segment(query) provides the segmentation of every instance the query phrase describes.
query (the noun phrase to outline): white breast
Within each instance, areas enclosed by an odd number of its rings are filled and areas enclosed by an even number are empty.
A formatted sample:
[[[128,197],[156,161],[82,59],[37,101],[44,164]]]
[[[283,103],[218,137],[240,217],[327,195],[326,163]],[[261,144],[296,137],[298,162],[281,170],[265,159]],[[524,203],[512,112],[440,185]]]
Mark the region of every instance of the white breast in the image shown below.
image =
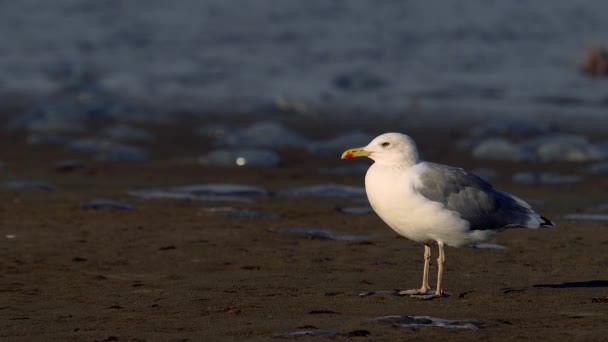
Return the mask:
[[[489,237],[489,232],[477,231],[470,231],[468,223],[460,218],[459,214],[446,209],[442,204],[428,200],[414,189],[419,182],[419,175],[423,167],[418,164],[411,167],[401,167],[374,163],[369,169],[366,175],[365,182],[368,199],[373,209],[384,222],[399,234],[414,241],[425,243],[430,243],[434,241],[441,241],[449,245],[457,247],[485,240]]]

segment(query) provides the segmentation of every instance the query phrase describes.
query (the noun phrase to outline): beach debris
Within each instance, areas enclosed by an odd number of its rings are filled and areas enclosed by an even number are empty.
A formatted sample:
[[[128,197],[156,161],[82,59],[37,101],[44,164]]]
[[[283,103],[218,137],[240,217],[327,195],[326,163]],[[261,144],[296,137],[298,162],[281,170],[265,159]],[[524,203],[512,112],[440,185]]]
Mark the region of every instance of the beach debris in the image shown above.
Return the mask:
[[[168,188],[172,191],[183,193],[188,193],[197,195],[234,196],[264,196],[268,195],[268,191],[262,187],[256,186],[225,183],[209,183],[207,184],[196,184],[179,186]]]
[[[370,214],[374,212],[372,208],[368,206],[364,206],[366,207],[338,207],[335,209],[339,212],[347,214],[354,214],[359,215]]]
[[[271,121],[262,121],[252,124],[251,126],[232,132],[226,132],[225,136],[219,141],[222,145],[235,146],[264,147],[284,148],[287,147],[300,147],[308,144],[308,140],[302,136],[277,122]]]
[[[335,337],[341,335],[341,334],[335,331],[328,331],[304,330],[302,331],[296,331],[282,334],[278,334],[273,336],[275,338],[295,338],[305,336],[312,336],[316,337],[320,336],[325,337]]]
[[[30,190],[34,189],[37,190],[41,190],[51,192],[56,191],[57,187],[47,182],[41,181],[9,181],[7,182],[0,183],[0,189],[7,190]]]
[[[275,219],[280,218],[280,215],[276,214],[269,214],[249,209],[241,209],[230,207],[212,207],[210,208],[204,208],[202,211],[211,216],[227,217],[244,218],[252,218]]]
[[[363,329],[359,329],[351,331],[347,333],[346,332],[346,336],[351,337],[364,337],[372,334],[371,333],[371,332],[367,330]]]
[[[577,213],[575,214],[568,214],[563,216],[562,218],[568,220],[579,221],[583,221],[587,220],[592,221],[608,221],[608,214],[604,214],[582,213]]]
[[[582,66],[582,71],[586,74],[590,76],[608,76],[608,50],[604,47],[593,47],[587,49],[584,56]]]
[[[357,295],[360,297],[365,297],[379,295],[393,295],[398,296],[400,291],[401,290],[396,289],[394,290],[382,290],[374,291],[362,292]]]
[[[322,314],[339,314],[341,313],[331,310],[322,309],[320,310],[312,310],[307,313],[311,315]]]
[[[380,295],[388,295],[401,296],[405,296],[407,295],[400,293],[402,292],[398,289],[393,289],[395,290],[386,290],[370,291],[358,293],[359,298],[360,297],[364,297]],[[442,296],[447,297],[451,296],[448,292],[444,292]],[[432,294],[435,292],[432,290],[428,292],[430,293],[428,294]]]
[[[357,329],[359,330],[354,330],[347,333],[341,333],[334,331],[305,330],[291,332],[283,334],[279,334],[272,336],[275,338],[296,338],[304,336],[321,337],[336,337],[340,336],[351,337],[364,337],[372,334],[368,330],[362,329]],[[315,326],[309,326],[312,328],[316,328]]]
[[[322,141],[318,141],[308,144],[308,150],[312,155],[321,156],[339,156],[343,150],[345,146],[364,146],[375,137],[360,131],[348,132],[350,133],[343,134],[331,139]]]
[[[355,186],[335,184],[322,184],[320,185],[315,185],[299,187],[278,191],[278,195],[286,197],[363,197],[367,195],[364,188],[359,186]]]
[[[566,175],[550,173],[521,172],[519,172],[513,175],[512,180],[517,183],[528,184],[558,185],[563,184],[568,184],[579,183],[583,181],[583,177],[576,175]]]
[[[272,150],[266,149],[244,148],[246,149],[220,149],[212,151],[198,159],[199,163],[204,164],[220,166],[241,166],[264,167],[272,167],[277,166],[280,162],[280,158],[279,154]]]
[[[102,199],[96,199],[98,200],[93,200],[85,202],[81,204],[82,208],[87,209],[108,209],[129,210],[133,210],[134,206],[130,204],[125,203],[112,200]]]
[[[146,199],[175,199],[201,201],[236,202],[249,203],[253,201],[246,196],[264,196],[269,193],[261,187],[244,185],[232,184],[212,183],[210,184],[198,184],[181,186],[166,188],[151,188],[133,191],[129,191],[128,194],[135,197]]]
[[[476,330],[484,324],[482,322],[475,320],[452,320],[432,317],[430,316],[419,316],[397,315],[393,315],[389,316],[385,316],[376,318],[373,320],[390,324],[393,326],[408,328],[412,328],[435,327],[451,329],[461,329]]]
[[[558,283],[540,284],[536,284],[532,287],[539,288],[558,288],[562,289],[573,288],[603,288],[608,287],[608,280],[589,280],[587,281],[582,281],[568,282]]]
[[[57,162],[52,165],[52,169],[56,171],[67,172],[82,169],[88,169],[93,168],[91,164],[85,161],[76,159],[70,159],[68,160],[62,160]]]
[[[342,235],[326,230],[318,228],[302,227],[278,227],[270,230],[273,232],[281,234],[287,234],[302,235],[310,237],[312,239],[323,240],[346,241],[357,241],[368,240],[370,237],[367,235]]]
[[[245,197],[232,196],[198,195],[167,190],[159,189],[143,189],[141,190],[137,190],[126,192],[131,196],[143,199],[173,199],[182,200],[203,201],[232,202],[249,203],[254,202],[250,199]]]

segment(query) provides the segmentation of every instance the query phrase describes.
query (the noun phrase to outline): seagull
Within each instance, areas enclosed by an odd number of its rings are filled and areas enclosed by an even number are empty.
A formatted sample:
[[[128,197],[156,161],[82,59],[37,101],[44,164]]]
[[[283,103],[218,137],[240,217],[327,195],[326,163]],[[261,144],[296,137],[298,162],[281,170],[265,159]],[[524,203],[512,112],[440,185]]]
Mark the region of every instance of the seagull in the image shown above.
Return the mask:
[[[406,135],[398,133],[385,133],[373,139],[367,146],[349,149],[342,153],[341,159],[351,159],[357,157],[368,157],[374,161],[367,171],[365,178],[365,188],[369,203],[378,216],[391,228],[403,237],[424,244],[424,262],[422,286],[418,289],[400,291],[399,294],[425,299],[449,296],[443,290],[443,275],[445,259],[444,246],[460,247],[471,246],[490,239],[495,233],[511,228],[538,228],[555,226],[550,220],[538,214],[523,200],[513,195],[496,189],[490,184],[476,175],[459,168],[420,160],[417,147],[413,139]],[[429,265],[432,242],[438,245],[437,265],[438,269],[436,290],[432,291],[429,285]]]

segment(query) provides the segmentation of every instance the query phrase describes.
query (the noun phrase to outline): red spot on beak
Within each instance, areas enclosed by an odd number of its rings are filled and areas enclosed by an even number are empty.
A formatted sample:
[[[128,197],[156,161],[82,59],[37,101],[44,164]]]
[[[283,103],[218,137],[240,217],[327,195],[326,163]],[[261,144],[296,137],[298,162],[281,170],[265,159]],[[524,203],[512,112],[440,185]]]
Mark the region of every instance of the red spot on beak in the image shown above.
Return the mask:
[[[349,153],[345,155],[345,159],[351,159],[355,156],[351,153]]]

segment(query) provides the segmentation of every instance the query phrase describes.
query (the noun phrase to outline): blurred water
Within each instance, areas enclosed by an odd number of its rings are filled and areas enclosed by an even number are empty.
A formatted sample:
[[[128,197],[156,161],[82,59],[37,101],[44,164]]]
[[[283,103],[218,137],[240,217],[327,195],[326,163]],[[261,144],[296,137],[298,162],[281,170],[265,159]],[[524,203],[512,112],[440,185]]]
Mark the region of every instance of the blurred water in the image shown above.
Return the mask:
[[[354,108],[392,113],[409,108],[520,112],[524,113],[553,112],[572,114],[605,112],[608,108],[608,80],[583,78],[577,67],[584,50],[590,44],[608,42],[608,2],[600,0],[504,1],[473,0],[464,2],[439,1],[371,0],[258,0],[254,1],[196,0],[169,1],[155,0],[138,1],[22,0],[0,2],[0,94],[49,94],[75,70],[95,70],[104,86],[124,96],[180,108],[255,110],[281,96],[303,102],[315,108]]]

